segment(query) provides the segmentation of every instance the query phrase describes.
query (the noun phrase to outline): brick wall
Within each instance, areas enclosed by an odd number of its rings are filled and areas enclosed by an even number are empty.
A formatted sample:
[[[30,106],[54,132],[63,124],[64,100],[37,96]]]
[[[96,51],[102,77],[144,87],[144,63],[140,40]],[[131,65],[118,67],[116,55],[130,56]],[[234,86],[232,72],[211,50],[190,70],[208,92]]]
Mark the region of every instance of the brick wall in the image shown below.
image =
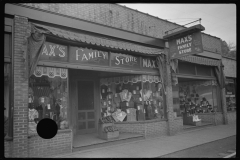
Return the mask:
[[[149,137],[156,136],[160,136],[167,135],[167,122],[165,121],[159,121],[155,122],[145,123],[146,133],[145,131],[146,135],[144,136]]]
[[[22,3],[25,5],[45,10],[81,19],[116,28],[140,34],[158,38],[162,38],[165,32],[166,31],[175,28],[180,26],[178,25],[149,15],[115,4],[103,4],[105,3],[97,4],[92,4],[94,3],[86,4],[46,4],[38,3],[40,4],[32,3]]]
[[[149,121],[137,122],[125,122],[117,123],[115,124],[118,129],[119,129],[120,133],[137,133],[142,135],[146,137],[157,136],[167,135],[167,122],[164,120],[147,120]]]
[[[140,134],[144,136],[145,134],[145,124],[140,122],[131,122],[125,123],[127,122],[123,122],[121,123],[117,123],[115,124],[118,129],[119,129],[120,133],[135,133]]]
[[[40,9],[46,10],[52,12],[61,14],[66,15],[77,18],[116,28],[148,36],[158,38],[162,38],[165,34],[165,32],[174,28],[181,27],[170,32],[169,33],[177,31],[183,29],[181,26],[171,22],[150,15],[134,10],[128,8],[120,5],[114,4],[65,4],[46,4],[38,3],[40,4],[32,3],[23,3],[23,5],[34,7]],[[221,53],[221,43],[220,39],[203,33],[202,37],[204,49],[213,52]]]
[[[173,124],[174,128],[173,126],[174,129],[175,134],[176,133],[182,131],[183,129],[183,118],[181,117],[177,118],[175,118]]]
[[[204,33],[202,33],[202,39],[203,49],[208,51],[220,54],[222,53],[221,46],[221,40],[218,38],[208,35]]]
[[[236,60],[225,58],[223,56],[222,61],[222,62],[224,66],[224,72],[225,76],[230,77],[235,77],[236,79]]]
[[[4,157],[7,158],[11,157],[12,155],[12,149],[13,145],[12,147],[13,142],[11,141],[4,141]]]
[[[215,124],[214,114],[208,113],[201,113],[197,114],[199,119],[201,119],[202,122]]]
[[[69,153],[71,153],[72,143],[71,145],[72,139],[72,135],[71,130],[65,130],[67,131],[59,132],[54,138],[50,139],[44,139],[38,136],[39,135],[34,135],[30,137],[29,137],[28,141],[29,149],[29,157],[50,157],[53,155]]]
[[[199,113],[201,114],[197,114],[200,120],[201,118],[202,122],[209,123],[211,123],[215,125],[219,125],[224,124],[224,120],[223,115],[222,113],[214,113],[216,114],[210,113],[204,113],[206,114],[202,113],[203,114]]]
[[[25,33],[27,29],[28,22],[27,18],[15,15],[14,20],[14,74],[14,102],[13,123],[13,152],[12,156],[15,157],[27,157],[27,147],[28,121],[28,79],[24,79],[24,62],[22,48],[23,43],[25,35]]]
[[[215,117],[216,125],[220,125],[224,124],[224,118],[222,113],[216,113]]]
[[[232,123],[236,123],[236,112],[235,111],[233,112],[227,112],[228,119],[228,123],[231,124]]]

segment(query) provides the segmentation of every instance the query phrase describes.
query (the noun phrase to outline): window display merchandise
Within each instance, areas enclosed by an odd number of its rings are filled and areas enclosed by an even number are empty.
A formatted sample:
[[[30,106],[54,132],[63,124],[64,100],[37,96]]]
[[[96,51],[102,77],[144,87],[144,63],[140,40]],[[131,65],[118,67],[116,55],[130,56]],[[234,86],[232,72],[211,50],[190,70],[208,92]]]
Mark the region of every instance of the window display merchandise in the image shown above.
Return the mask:
[[[186,114],[188,115],[192,115],[196,113],[210,113],[214,112],[214,108],[218,107],[217,106],[216,94],[213,89],[214,88],[212,87],[217,85],[216,82],[212,81],[199,81],[197,82],[179,83],[179,99],[181,112]]]
[[[200,121],[201,121],[196,114],[201,113],[212,113],[216,111],[217,111],[217,107],[216,90],[214,88],[218,84],[214,81],[193,81],[191,82],[185,82],[179,83],[179,104],[181,113],[183,116],[183,124],[190,125],[200,125]]]
[[[162,84],[158,76],[142,75],[136,76],[130,76],[116,77],[106,78],[100,79],[100,88],[101,94],[100,92],[101,104],[101,117],[112,116],[115,122],[121,122],[125,121],[129,122],[136,121],[141,121],[155,119],[163,119],[164,117],[163,95]]]
[[[226,97],[227,111],[236,111],[236,103],[235,90],[236,86],[234,82],[234,79],[228,79],[227,78],[225,87],[226,89],[226,94],[225,92]]]
[[[36,67],[34,73],[29,79],[29,131],[33,133],[36,132],[36,126],[39,121],[44,118],[49,118],[55,120],[60,130],[61,129],[68,129],[67,114],[67,97],[68,93],[67,82],[67,69],[56,68],[44,67]]]

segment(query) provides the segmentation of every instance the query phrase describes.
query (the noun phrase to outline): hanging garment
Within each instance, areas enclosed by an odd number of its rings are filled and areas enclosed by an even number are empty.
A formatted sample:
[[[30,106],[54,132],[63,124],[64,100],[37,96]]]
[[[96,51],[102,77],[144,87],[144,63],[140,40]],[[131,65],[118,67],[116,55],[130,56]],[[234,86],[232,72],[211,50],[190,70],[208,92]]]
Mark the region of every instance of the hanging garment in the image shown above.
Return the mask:
[[[36,109],[38,112],[38,117],[40,121],[43,117],[43,109],[41,105],[40,105],[36,107]]]
[[[144,94],[143,92],[143,100],[145,101],[149,100],[150,96],[151,96],[152,92],[151,90],[147,90],[147,92],[146,90]]]
[[[136,109],[133,108],[129,108],[125,111],[127,111],[127,121],[136,121]]]
[[[115,93],[113,99],[113,100],[116,104],[121,102],[121,98],[119,93]]]
[[[101,95],[103,100],[105,100],[106,99],[108,94],[107,91],[108,87],[106,85],[102,85],[101,88]]]
[[[34,121],[35,118],[38,118],[38,111],[35,109],[29,109],[29,121]]]
[[[118,84],[116,87],[116,93],[118,93],[122,92],[123,89],[122,84]]]

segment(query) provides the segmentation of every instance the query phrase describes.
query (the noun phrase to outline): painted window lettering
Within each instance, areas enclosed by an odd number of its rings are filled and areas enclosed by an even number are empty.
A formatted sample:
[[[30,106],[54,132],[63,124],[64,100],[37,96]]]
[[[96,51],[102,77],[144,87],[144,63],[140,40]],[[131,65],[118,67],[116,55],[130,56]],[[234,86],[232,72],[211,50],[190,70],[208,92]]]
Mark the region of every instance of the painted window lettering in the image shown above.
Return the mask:
[[[91,51],[85,50],[81,49],[83,48],[78,48],[76,51],[76,60],[87,61],[94,59],[100,59],[98,58],[104,59],[108,59],[108,54],[107,52],[99,51],[95,51],[89,50]],[[82,52],[84,53],[81,53]]]
[[[143,67],[152,68],[157,68],[156,61],[154,60],[147,59],[143,59]]]
[[[117,62],[114,63],[117,65],[122,65],[127,64],[132,62],[137,63],[137,58],[135,57],[130,56],[126,57],[122,56],[116,56],[115,59]]]
[[[48,49],[46,44],[44,44],[44,49],[43,47],[42,55],[44,54],[50,56],[56,56],[56,53],[58,53],[57,56],[61,57],[65,57],[66,55],[65,50],[64,52],[65,47],[64,46],[54,45],[48,45],[49,47],[49,49]],[[56,52],[57,48],[60,52]]]

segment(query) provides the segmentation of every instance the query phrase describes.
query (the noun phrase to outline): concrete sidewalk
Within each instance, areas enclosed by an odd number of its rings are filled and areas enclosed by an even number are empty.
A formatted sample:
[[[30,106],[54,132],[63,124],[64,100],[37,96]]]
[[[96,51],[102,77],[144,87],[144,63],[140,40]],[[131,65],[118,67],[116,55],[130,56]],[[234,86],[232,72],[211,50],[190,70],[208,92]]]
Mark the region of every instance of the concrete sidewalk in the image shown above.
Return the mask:
[[[213,126],[207,128],[185,132],[172,136],[165,136],[153,138],[145,139],[140,141],[116,145],[102,148],[94,149],[86,151],[80,151],[68,154],[55,156],[53,157],[68,158],[150,158],[157,157],[171,153],[189,148],[203,144],[236,135],[236,124],[231,124],[227,125],[223,125]]]

